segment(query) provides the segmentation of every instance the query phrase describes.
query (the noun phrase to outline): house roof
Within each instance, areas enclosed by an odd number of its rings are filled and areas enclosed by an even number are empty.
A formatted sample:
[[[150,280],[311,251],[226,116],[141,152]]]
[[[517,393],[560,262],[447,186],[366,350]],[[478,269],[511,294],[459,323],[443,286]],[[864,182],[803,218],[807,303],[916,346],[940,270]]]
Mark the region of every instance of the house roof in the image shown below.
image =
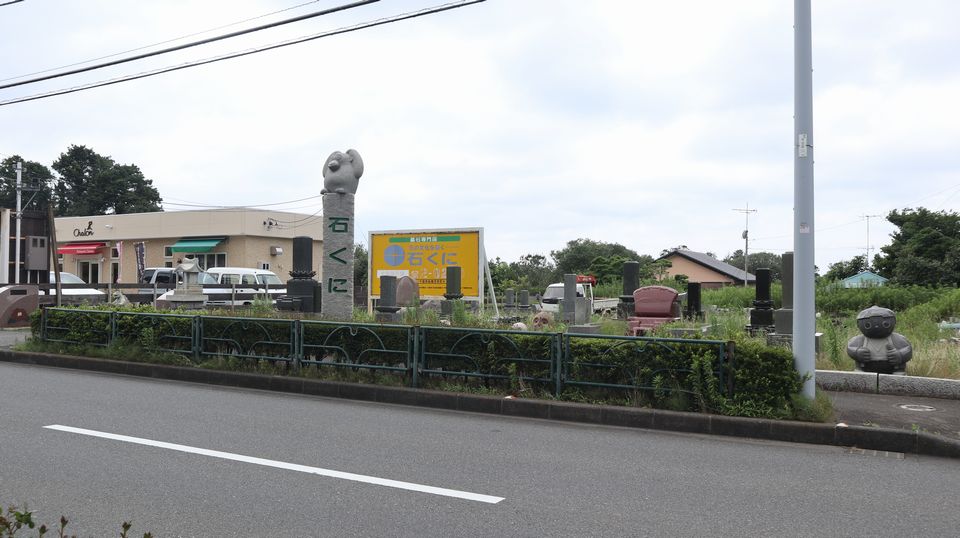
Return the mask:
[[[682,249],[673,249],[658,259],[665,259],[675,255],[683,257],[693,262],[742,282],[745,274],[747,283],[755,282],[756,278],[753,274],[744,272],[743,268],[737,268],[734,266],[707,255],[708,254]]]
[[[855,275],[842,279],[841,282],[844,287],[857,287],[863,284],[876,285],[881,285],[887,282],[888,279],[870,271],[865,270]]]

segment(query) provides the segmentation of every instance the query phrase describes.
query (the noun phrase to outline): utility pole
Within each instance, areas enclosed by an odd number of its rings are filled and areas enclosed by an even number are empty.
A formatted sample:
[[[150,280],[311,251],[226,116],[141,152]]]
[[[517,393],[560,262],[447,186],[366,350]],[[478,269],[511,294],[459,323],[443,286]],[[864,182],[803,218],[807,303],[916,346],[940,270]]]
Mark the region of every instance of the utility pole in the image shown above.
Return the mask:
[[[749,209],[749,204],[748,202],[744,208],[735,208],[732,210],[746,214],[745,215],[745,228],[742,234],[742,238],[745,240],[744,257],[744,287],[747,287],[748,264],[749,222],[749,214],[757,212],[754,208],[753,210]]]
[[[792,348],[796,369],[804,381],[802,395],[809,400],[815,399],[815,289],[814,194],[812,96],[812,49],[811,26],[811,0],[794,0],[794,25],[795,123],[793,144],[794,158],[794,306]]]
[[[860,216],[866,220],[866,249],[865,270],[870,270],[870,252],[871,248],[870,243],[870,236],[869,223],[871,218],[881,217],[881,215],[862,215]]]
[[[21,206],[22,194],[22,161],[18,161],[16,167],[16,220],[15,233],[16,231],[15,248],[14,283],[19,285],[20,281],[20,268],[21,264],[20,260],[21,252],[21,232],[22,210]]]

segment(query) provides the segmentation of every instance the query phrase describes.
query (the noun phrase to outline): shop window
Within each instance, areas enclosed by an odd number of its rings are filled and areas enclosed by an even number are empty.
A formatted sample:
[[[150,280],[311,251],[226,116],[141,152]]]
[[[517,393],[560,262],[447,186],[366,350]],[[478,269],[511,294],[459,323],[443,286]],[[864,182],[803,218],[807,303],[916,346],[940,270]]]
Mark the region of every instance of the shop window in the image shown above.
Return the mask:
[[[197,259],[200,270],[205,270],[212,267],[222,267],[226,266],[226,253],[199,253],[185,256],[190,259]]]

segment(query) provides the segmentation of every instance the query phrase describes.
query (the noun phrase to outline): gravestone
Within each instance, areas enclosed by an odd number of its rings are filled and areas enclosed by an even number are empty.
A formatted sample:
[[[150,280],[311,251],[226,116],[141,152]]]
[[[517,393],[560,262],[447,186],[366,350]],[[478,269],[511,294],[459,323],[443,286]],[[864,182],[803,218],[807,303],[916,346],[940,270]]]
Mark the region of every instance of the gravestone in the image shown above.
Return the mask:
[[[675,289],[664,286],[655,285],[638,288],[634,293],[634,316],[628,317],[628,334],[635,336],[642,335],[659,326],[678,319],[676,315],[679,301],[679,294]]]
[[[575,323],[576,301],[577,296],[576,285],[576,274],[563,274],[564,291],[563,298],[561,305],[561,311],[562,315],[561,320],[566,323]]]
[[[397,279],[396,296],[396,304],[401,307],[415,307],[419,306],[419,287],[417,282],[409,276],[403,276]]]
[[[622,271],[623,277],[623,287],[622,294],[619,298],[618,313],[620,319],[626,319],[634,314],[634,298],[633,293],[639,286],[639,270],[640,264],[637,260],[624,262]]]
[[[441,315],[451,317],[453,313],[453,307],[454,301],[463,297],[461,284],[462,280],[462,271],[460,266],[449,266],[445,268],[445,281],[446,287],[443,301],[441,301]]]
[[[348,150],[345,154],[335,150],[327,159],[323,168],[324,187],[322,191],[323,212],[325,225],[323,243],[324,256],[321,266],[323,279],[321,312],[324,317],[341,320],[352,319],[353,311],[354,229],[355,197],[359,179],[363,173],[363,162],[356,150]]]
[[[697,320],[703,319],[704,315],[701,306],[701,283],[697,282],[688,282],[687,287],[687,305],[686,316],[688,319]]]
[[[782,258],[782,307],[774,312],[774,322],[776,335],[791,335],[793,326],[793,252],[785,252]]]
[[[756,297],[753,303],[753,307],[750,311],[750,323],[748,328],[750,332],[761,331],[769,332],[773,330],[773,302],[771,299],[771,270],[768,268],[760,268],[755,271],[755,287]]]
[[[531,306],[530,301],[530,297],[529,290],[524,289],[519,291],[519,303],[518,307],[522,310],[530,309]]]
[[[396,298],[397,292],[397,277],[390,275],[382,275],[380,278],[380,298],[376,307],[375,319],[379,322],[394,322],[397,318],[397,312],[401,309],[397,304]]]
[[[303,236],[293,237],[292,263],[293,267],[289,273],[291,278],[287,282],[287,293],[277,301],[278,309],[308,312],[315,312],[320,310],[320,291],[317,281],[313,278],[317,272],[312,269],[313,237]]]

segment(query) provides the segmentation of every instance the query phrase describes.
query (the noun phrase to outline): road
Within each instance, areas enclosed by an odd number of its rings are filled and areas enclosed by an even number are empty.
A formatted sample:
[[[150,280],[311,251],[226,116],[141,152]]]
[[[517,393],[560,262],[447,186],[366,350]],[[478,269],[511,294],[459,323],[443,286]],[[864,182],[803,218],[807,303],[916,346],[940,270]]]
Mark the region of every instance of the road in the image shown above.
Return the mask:
[[[848,449],[549,422],[291,395],[0,363],[0,504],[28,503],[46,523],[66,515],[80,536],[113,536],[123,520],[133,521],[135,531],[162,536],[797,536],[805,535],[954,536],[960,526],[957,498],[960,464],[953,460],[908,455],[860,453]]]

